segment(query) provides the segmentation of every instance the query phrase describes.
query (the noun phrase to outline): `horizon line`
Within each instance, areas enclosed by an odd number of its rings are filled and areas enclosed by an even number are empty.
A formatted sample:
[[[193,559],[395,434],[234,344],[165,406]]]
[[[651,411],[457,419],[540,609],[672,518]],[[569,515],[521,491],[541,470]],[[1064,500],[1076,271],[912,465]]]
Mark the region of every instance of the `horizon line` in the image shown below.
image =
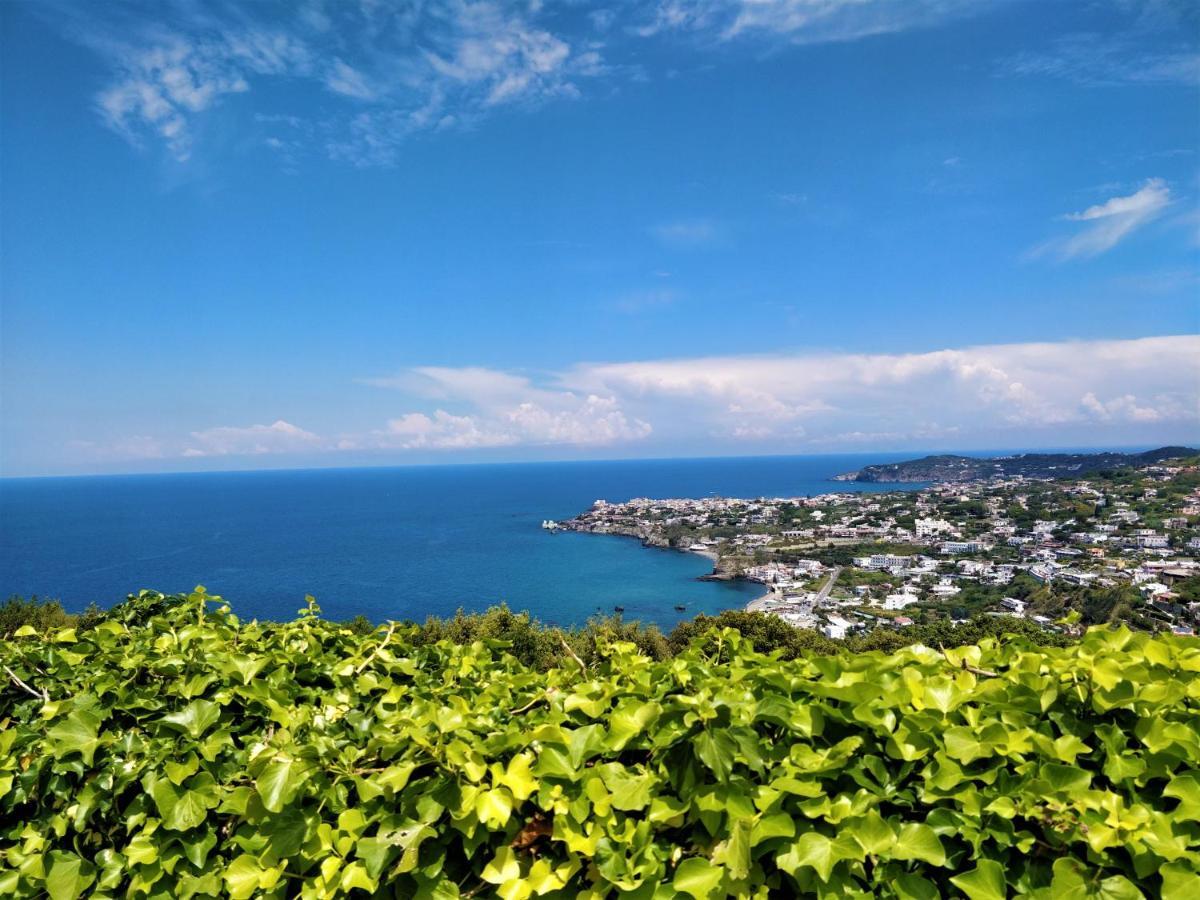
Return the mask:
[[[914,459],[930,456],[951,455],[988,458],[1009,454],[1059,454],[1112,452],[1129,454],[1176,446],[1194,449],[1186,443],[1155,443],[993,448],[966,450],[946,447],[908,450],[844,451],[813,453],[708,454],[631,457],[604,457],[510,460],[364,463],[355,465],[311,465],[270,467],[187,469],[160,471],[132,471],[11,475],[0,474],[0,483],[9,482],[60,479],[119,478],[320,472],[355,471],[370,469],[451,468],[618,463],[659,462],[705,460],[756,460],[887,455],[891,456],[912,453]]]

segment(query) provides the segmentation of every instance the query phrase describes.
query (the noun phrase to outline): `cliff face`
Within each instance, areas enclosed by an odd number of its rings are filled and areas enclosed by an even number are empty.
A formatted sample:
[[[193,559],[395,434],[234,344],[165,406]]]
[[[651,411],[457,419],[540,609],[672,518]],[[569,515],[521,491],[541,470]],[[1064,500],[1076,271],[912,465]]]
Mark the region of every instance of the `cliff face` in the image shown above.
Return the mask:
[[[597,534],[606,534],[638,538],[645,546],[664,548],[669,548],[670,544],[664,536],[651,526],[619,523],[611,523],[597,524],[577,518],[560,523],[561,527],[574,531]]]
[[[707,576],[702,576],[702,580],[721,581],[730,581],[742,576],[737,565],[733,560],[727,557],[721,557],[715,562],[713,573]]]
[[[945,482],[953,483],[1019,476],[1038,478],[1052,478],[1084,474],[1104,469],[1153,464],[1168,459],[1198,455],[1200,451],[1186,447],[1164,447],[1143,453],[1133,454],[1106,452],[1090,454],[1024,454],[1004,457],[980,458],[951,455],[936,455],[903,462],[868,466],[858,471],[836,475],[834,480],[879,483]]]

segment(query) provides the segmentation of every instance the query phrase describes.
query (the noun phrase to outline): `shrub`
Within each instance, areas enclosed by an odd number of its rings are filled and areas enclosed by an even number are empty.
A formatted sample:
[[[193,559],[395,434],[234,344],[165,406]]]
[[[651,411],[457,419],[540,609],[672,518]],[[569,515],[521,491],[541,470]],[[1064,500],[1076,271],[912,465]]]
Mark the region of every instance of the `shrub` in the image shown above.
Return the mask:
[[[1200,648],[1195,640],[1095,628],[1069,647],[1038,647],[1025,637],[984,638],[978,645],[940,651],[926,646],[785,660],[759,653],[734,629],[705,631],[677,655],[658,661],[595,631],[595,658],[541,671],[516,659],[503,639],[429,642],[418,626],[393,623],[365,635],[321,619],[313,603],[293,623],[247,623],[200,590],[157,611],[139,625],[111,618],[85,633],[20,628],[0,649],[12,677],[0,693],[0,894],[13,897],[204,896],[567,897],[862,896],[1004,898],[1194,896],[1200,885]]]

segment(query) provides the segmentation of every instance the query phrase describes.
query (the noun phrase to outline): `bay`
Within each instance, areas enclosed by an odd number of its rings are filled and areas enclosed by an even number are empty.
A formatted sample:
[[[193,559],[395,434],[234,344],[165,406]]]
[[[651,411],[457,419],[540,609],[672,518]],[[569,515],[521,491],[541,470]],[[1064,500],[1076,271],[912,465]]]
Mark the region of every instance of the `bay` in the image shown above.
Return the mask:
[[[0,480],[0,593],[57,598],[75,612],[93,601],[106,608],[141,587],[177,593],[201,584],[230,601],[243,618],[287,619],[313,594],[328,618],[347,619],[360,614],[374,620],[452,615],[456,609],[477,610],[502,602],[554,624],[577,624],[622,605],[625,617],[670,627],[680,619],[741,606],[763,592],[757,584],[697,581],[711,570],[711,561],[695,554],[645,548],[631,538],[546,532],[540,521],[570,517],[600,498],[616,502],[634,497],[801,496],[880,487],[830,482],[831,476],[866,464],[904,459],[904,454],[838,455],[825,456],[575,462],[12,479]]]

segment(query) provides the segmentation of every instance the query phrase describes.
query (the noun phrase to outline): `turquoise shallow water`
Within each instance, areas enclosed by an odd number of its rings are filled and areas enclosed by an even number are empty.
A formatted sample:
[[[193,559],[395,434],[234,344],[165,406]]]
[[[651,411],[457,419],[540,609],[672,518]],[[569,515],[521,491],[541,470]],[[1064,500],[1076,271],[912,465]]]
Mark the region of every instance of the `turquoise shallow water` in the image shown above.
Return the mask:
[[[556,463],[26,479],[0,481],[0,593],[55,597],[75,611],[94,601],[105,607],[144,586],[174,593],[201,584],[229,599],[242,617],[288,618],[314,593],[328,617],[415,618],[478,609],[502,601],[556,624],[580,623],[596,612],[624,606],[625,616],[669,627],[681,618],[741,606],[761,592],[757,584],[697,582],[712,564],[698,555],[643,548],[635,539],[542,531],[540,521],[570,517],[600,498],[617,501],[633,497],[790,496],[872,487],[829,482],[833,474],[901,456],[831,456]]]

